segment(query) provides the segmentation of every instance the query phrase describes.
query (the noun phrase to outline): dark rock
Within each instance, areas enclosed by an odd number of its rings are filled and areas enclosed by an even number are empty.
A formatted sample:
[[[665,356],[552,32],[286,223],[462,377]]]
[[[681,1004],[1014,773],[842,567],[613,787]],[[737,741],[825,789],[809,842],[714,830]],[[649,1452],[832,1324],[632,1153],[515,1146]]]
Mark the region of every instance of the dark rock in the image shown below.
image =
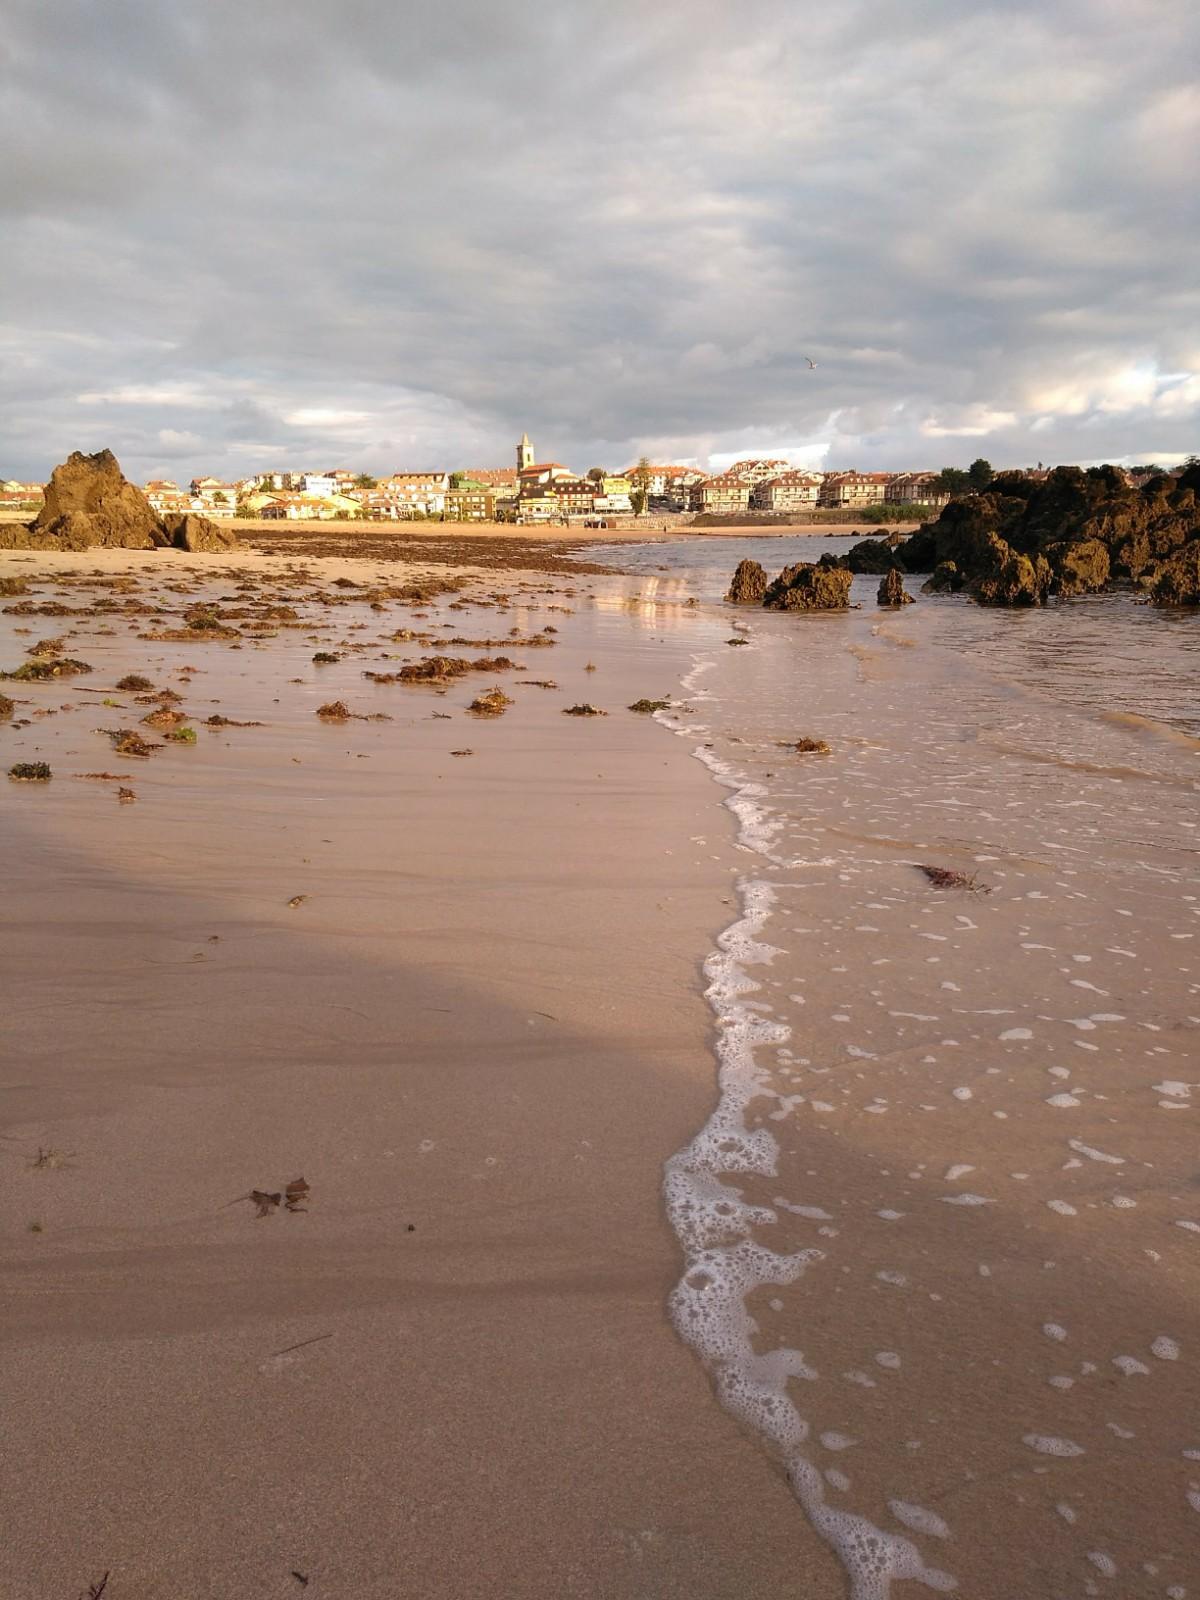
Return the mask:
[[[955,562],[946,561],[938,564],[931,576],[922,587],[922,592],[929,593],[958,592],[963,586],[964,580]]]
[[[142,492],[126,480],[112,451],[104,450],[90,456],[75,451],[55,469],[46,488],[43,505],[29,530],[34,543],[45,537],[51,548],[82,549],[100,547],[151,549],[168,543],[163,523]]]
[[[168,514],[163,520],[166,534],[171,545],[176,548],[193,553],[213,553],[235,548],[238,543],[237,535],[231,527],[224,526],[211,519],[191,513]]]
[[[976,576],[968,583],[968,591],[980,604],[1013,606],[1038,604],[1044,597],[1050,586],[1052,575],[1048,562],[1041,556],[1031,558],[1015,550],[998,535],[987,535],[985,548],[979,551],[976,561]]]
[[[1064,597],[1103,590],[1108,584],[1110,573],[1110,558],[1108,548],[1096,538],[1070,543],[1062,542],[1045,546],[1045,554],[1054,572],[1053,591]]]
[[[765,570],[757,561],[745,559],[740,561],[733,576],[726,600],[735,603],[761,604],[767,587],[767,578]]]
[[[1150,598],[1155,605],[1200,605],[1200,539],[1196,539],[1162,561],[1150,591]]]
[[[887,571],[880,584],[877,593],[877,603],[881,606],[899,607],[913,602],[913,597],[906,592],[900,570],[894,567]]]
[[[825,567],[808,563],[798,563],[785,568],[767,588],[763,601],[767,608],[789,610],[823,610],[844,609],[848,607],[852,575],[848,569],[840,566]]]
[[[1199,469],[1188,467],[1176,481],[1163,475],[1133,489],[1116,468],[1059,467],[1040,483],[1015,472],[997,475],[985,493],[952,500],[934,523],[924,525],[898,549],[899,559],[908,572],[939,570],[951,563],[974,597],[991,604],[1030,604],[1053,594],[1068,596],[1107,588],[1113,579],[1126,579],[1152,589],[1170,557],[1200,536]],[[934,581],[934,590],[952,586],[944,581]]]
[[[867,538],[857,543],[841,558],[832,558],[856,575],[883,575],[897,564],[897,554],[884,538]],[[826,558],[822,556],[822,565]]]

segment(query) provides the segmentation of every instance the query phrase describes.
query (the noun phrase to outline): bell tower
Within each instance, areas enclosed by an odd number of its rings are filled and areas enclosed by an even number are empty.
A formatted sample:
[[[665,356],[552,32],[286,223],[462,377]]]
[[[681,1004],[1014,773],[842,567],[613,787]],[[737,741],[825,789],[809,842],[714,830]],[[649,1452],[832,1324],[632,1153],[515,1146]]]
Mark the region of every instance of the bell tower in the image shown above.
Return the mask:
[[[517,447],[517,467],[518,473],[535,464],[535,451],[526,432]]]

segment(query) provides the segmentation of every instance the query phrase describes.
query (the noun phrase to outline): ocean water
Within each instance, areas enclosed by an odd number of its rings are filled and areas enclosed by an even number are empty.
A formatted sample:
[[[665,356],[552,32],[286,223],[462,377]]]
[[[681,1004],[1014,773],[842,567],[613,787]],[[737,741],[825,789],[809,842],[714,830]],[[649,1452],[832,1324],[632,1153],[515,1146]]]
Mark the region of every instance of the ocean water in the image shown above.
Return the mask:
[[[667,1164],[664,1199],[686,1263],[670,1303],[675,1327],[709,1369],[716,1395],[774,1458],[815,1530],[840,1556],[852,1600],[929,1590],[981,1597],[1200,1596],[1200,965],[1200,714],[1196,694],[1200,615],[1163,615],[1119,595],[1013,614],[945,597],[882,612],[867,578],[853,585],[861,610],[805,617],[728,607],[729,643],[699,650],[663,725],[710,769],[744,855],[739,914],[705,964],[720,1087],[710,1122]],[[836,543],[809,540],[713,540],[612,551],[609,558],[644,576],[643,593],[717,604],[736,560],[751,554],[773,569]],[[923,866],[960,872],[972,886],[939,889]],[[798,754],[801,736],[827,740],[829,754]]]

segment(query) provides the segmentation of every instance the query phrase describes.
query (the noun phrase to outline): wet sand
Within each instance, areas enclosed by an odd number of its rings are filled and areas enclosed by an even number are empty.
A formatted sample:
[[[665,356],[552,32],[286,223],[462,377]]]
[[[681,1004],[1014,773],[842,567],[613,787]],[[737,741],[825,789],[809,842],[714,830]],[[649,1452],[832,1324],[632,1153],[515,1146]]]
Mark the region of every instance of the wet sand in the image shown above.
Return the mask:
[[[714,627],[681,605],[591,604],[588,584],[507,573],[503,602],[493,573],[430,605],[348,598],[337,577],[397,579],[397,568],[314,562],[311,583],[283,561],[93,553],[75,558],[8,556],[0,575],[29,576],[33,604],[164,601],[174,614],[2,615],[5,669],[50,635],[94,672],[58,682],[4,685],[18,704],[0,739],[7,760],[48,760],[50,785],[4,783],[6,1042],[0,1171],[5,1221],[1,1592],[10,1600],[78,1595],[108,1571],[111,1600],[227,1600],[236,1595],[745,1595],[841,1595],[838,1568],[799,1517],[782,1474],[710,1397],[705,1373],[671,1331],[664,1306],[679,1260],[660,1208],[661,1167],[712,1105],[712,1064],[696,968],[733,904],[728,840],[696,844],[713,822],[710,780],[629,701],[671,693],[690,652]],[[439,690],[364,680],[428,651],[391,633],[439,628],[481,640],[558,627],[553,648],[501,647],[528,671],[473,675]],[[152,707],[113,686],[131,671],[178,692],[198,741],[142,758],[119,755],[99,728],[139,728]],[[236,619],[234,639],[149,640],[213,594],[261,616]],[[250,1202],[302,1175],[310,1186],[304,1214]],[[494,683],[516,701],[500,720],[472,718],[466,703]],[[322,722],[314,709],[333,699],[393,721]],[[60,576],[133,574],[128,588],[45,581]],[[605,719],[565,718],[562,707],[587,699],[611,712]],[[298,610],[300,627],[260,615],[274,603]],[[208,728],[210,714],[263,726]],[[316,668],[318,648],[344,658]]]

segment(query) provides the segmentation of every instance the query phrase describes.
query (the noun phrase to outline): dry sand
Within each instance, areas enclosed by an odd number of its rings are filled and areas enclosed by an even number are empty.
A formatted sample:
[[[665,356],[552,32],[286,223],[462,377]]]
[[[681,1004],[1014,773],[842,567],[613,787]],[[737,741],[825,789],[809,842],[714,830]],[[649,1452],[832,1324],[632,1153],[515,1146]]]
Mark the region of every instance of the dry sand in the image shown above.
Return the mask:
[[[7,1600],[72,1600],[109,1572],[106,1600],[320,1596],[841,1596],[843,1579],[765,1456],[711,1400],[705,1376],[664,1316],[679,1257],[659,1207],[662,1161],[702,1122],[713,1097],[708,1023],[695,971],[732,904],[730,843],[711,839],[713,790],[681,743],[623,707],[637,696],[667,694],[709,624],[682,606],[595,605],[561,580],[510,573],[497,603],[495,573],[439,605],[301,602],[298,595],[396,568],[320,563],[316,585],[268,558],[93,553],[75,558],[5,556],[0,575],[134,574],[125,591],[31,580],[35,601],[61,590],[66,605],[227,595],[246,572],[304,619],[258,640],[149,642],[174,615],[3,616],[3,667],[51,634],[95,669],[86,678],[7,686],[19,704],[0,734],[5,760],[49,760],[50,786],[4,784],[6,1071],[0,1164],[5,1221],[2,1387],[6,1427],[0,1591]],[[555,649],[509,649],[529,671],[468,678],[438,690],[367,683],[361,670],[393,670],[420,645],[378,641],[445,622],[472,638],[558,627]],[[98,727],[139,727],[147,708],[112,686],[131,670],[178,691],[199,740],[141,759],[116,754]],[[257,1214],[249,1190],[277,1191],[301,1174],[311,1186],[305,1214]],[[516,700],[502,720],[472,718],[466,702],[495,682]],[[326,724],[312,713],[333,698],[394,720]],[[610,711],[603,721],[560,714],[580,699]],[[71,776],[110,771],[138,798],[119,805],[113,782]],[[262,727],[205,728],[213,712]],[[313,667],[316,647],[344,654],[337,666]],[[558,690],[513,686],[521,677],[556,680]]]

